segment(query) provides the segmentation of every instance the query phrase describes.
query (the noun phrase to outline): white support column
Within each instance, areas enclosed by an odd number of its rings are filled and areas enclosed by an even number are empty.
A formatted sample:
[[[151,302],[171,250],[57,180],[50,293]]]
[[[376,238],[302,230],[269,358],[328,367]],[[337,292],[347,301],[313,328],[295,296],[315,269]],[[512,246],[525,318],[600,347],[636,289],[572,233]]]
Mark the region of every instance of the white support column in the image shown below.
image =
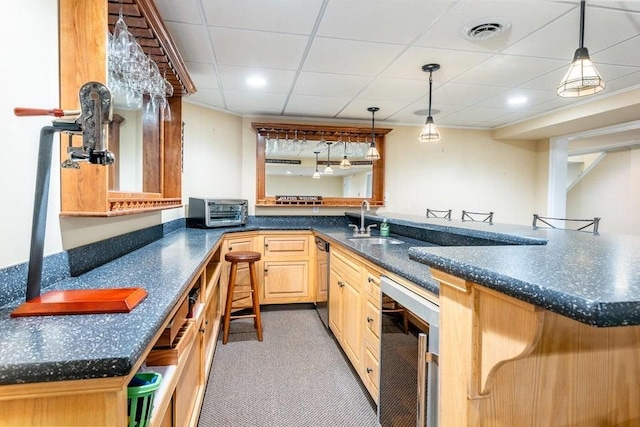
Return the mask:
[[[547,216],[563,218],[566,217],[567,169],[568,151],[568,137],[561,137],[550,139],[549,156],[548,198],[547,201]]]

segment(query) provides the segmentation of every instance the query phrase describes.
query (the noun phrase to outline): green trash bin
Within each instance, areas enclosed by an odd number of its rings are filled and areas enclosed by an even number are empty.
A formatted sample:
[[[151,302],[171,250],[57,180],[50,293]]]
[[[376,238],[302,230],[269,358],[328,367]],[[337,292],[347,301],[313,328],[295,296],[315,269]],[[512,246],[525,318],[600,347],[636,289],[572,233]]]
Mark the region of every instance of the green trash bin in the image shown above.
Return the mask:
[[[128,427],[146,427],[151,417],[155,392],[160,387],[162,380],[162,376],[160,373],[148,372],[140,372],[135,375],[128,387],[128,408],[129,420]]]

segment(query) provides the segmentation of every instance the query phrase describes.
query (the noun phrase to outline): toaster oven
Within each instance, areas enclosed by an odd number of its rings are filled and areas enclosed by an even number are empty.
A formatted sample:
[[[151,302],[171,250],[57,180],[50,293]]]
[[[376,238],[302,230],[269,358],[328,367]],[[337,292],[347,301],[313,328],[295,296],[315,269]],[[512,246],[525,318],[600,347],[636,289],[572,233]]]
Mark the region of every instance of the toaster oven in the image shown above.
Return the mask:
[[[248,201],[245,199],[227,199],[205,198],[191,198],[190,196],[188,209],[187,224],[188,227],[206,228],[245,225],[248,217]]]

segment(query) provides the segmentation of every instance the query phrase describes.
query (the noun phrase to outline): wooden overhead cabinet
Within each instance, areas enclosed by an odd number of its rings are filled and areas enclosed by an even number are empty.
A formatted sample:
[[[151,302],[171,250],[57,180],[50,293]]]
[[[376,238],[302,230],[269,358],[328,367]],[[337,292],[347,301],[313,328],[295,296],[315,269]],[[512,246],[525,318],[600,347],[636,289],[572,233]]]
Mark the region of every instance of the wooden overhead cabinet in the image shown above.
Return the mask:
[[[171,121],[164,121],[160,113],[153,115],[142,114],[142,158],[138,165],[142,183],[134,188],[118,188],[114,174],[122,165],[122,158],[116,158],[116,166],[102,166],[80,163],[80,169],[61,169],[61,216],[112,216],[181,207],[182,130],[182,96],[193,93],[196,89],[176,48],[152,0],[98,0],[94,1],[74,0],[59,0],[60,35],[60,102],[63,109],[79,109],[78,91],[85,82],[96,81],[107,85],[107,32],[115,24],[121,9],[129,29],[148,56],[158,64],[160,71],[173,86],[175,96],[168,98],[171,111]],[[61,162],[67,158],[68,139],[64,135],[61,139]],[[120,143],[119,139],[109,137],[109,144],[116,152],[120,151],[115,145]],[[72,146],[81,146],[81,138],[73,136]]]

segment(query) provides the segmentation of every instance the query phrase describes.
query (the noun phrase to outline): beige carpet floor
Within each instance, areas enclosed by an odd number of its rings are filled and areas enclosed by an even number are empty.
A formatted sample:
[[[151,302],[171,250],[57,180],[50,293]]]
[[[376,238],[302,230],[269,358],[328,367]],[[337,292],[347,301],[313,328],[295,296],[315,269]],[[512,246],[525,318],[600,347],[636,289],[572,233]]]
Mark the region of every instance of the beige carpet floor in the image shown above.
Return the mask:
[[[315,310],[306,308],[291,309],[284,305],[280,310],[263,310],[264,341],[258,343],[251,319],[233,321],[228,345],[218,342],[199,421],[201,427],[368,427],[378,427],[376,411],[362,385],[333,338],[325,330]]]

